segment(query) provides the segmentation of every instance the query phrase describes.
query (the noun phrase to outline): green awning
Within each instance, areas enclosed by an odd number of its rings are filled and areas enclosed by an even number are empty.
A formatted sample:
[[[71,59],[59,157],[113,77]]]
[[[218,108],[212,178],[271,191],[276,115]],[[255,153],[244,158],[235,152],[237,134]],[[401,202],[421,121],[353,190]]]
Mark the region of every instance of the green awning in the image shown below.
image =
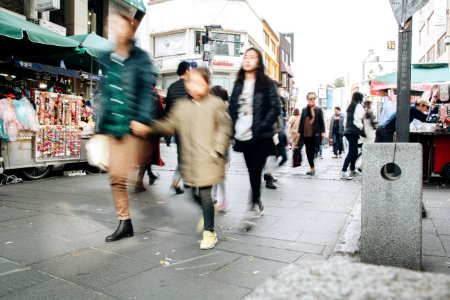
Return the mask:
[[[28,38],[31,42],[36,43],[54,46],[72,48],[76,48],[79,44],[75,41],[67,38],[49,30],[20,18],[5,12],[0,11],[0,35],[10,38],[20,40],[24,38],[24,32],[26,32]]]
[[[114,43],[104,38],[99,36],[94,33],[89,34],[72,36],[67,37],[73,40],[78,42],[79,47],[82,51],[80,53],[71,55],[64,59],[65,64],[67,68],[72,69],[81,69],[87,72],[98,72],[98,58],[110,52],[114,51],[115,47]]]
[[[18,17],[2,11],[0,11],[0,60],[10,62],[13,58],[31,62],[47,64],[59,67],[61,60],[70,55],[84,50],[78,48],[79,42],[73,40],[27,21]]]
[[[146,8],[142,0],[121,0],[125,3],[135,8],[144,13],[146,13]]]
[[[88,54],[95,57],[99,57],[106,53],[114,51],[115,47],[114,43],[102,37],[101,37],[94,33],[90,33],[90,34],[70,36],[68,38],[76,41],[79,43],[79,47],[85,49]]]
[[[426,63],[422,64],[413,64],[411,71],[411,84],[421,83],[419,84],[428,83],[436,83],[450,81],[450,69],[446,63]],[[376,78],[371,81],[376,82],[395,84],[397,83],[397,72],[393,72]]]

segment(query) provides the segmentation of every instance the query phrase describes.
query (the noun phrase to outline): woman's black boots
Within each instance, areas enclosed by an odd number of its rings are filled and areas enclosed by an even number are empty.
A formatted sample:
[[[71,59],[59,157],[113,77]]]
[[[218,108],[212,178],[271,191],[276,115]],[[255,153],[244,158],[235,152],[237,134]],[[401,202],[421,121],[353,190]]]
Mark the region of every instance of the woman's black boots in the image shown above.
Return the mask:
[[[106,242],[111,242],[119,240],[126,237],[131,237],[134,235],[133,228],[131,221],[131,219],[127,219],[129,220],[120,220],[119,225],[115,231],[115,232],[110,235],[106,237]]]

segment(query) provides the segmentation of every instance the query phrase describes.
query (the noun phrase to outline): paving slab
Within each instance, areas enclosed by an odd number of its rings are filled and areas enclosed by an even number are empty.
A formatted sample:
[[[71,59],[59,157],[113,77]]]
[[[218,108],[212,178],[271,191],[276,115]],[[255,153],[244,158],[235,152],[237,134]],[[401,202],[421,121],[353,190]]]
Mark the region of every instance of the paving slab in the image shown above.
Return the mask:
[[[217,248],[205,251],[199,248],[199,243],[188,243],[177,241],[167,240],[138,251],[129,254],[130,256],[142,261],[148,262],[155,265],[162,265],[168,268],[178,271],[182,271],[194,274],[206,274],[218,269],[227,264],[239,258],[241,255],[218,250]]]
[[[15,241],[20,239],[34,235],[34,232],[28,230],[20,229],[8,226],[4,226],[0,225],[0,244],[4,244],[3,243]]]
[[[10,241],[0,244],[0,255],[3,257],[12,261],[20,263],[24,265],[29,265],[38,262],[83,248],[83,246],[78,244],[63,240],[56,237],[49,236],[42,234],[35,234],[30,237],[24,237],[15,241]]]
[[[208,275],[209,278],[228,283],[241,287],[253,289],[262,284],[267,277],[274,274],[279,269],[286,266],[288,264],[247,256],[245,256]]]
[[[337,234],[333,233],[326,233],[306,232],[302,232],[302,234],[295,240],[298,242],[311,244],[324,245],[335,245],[339,237]]]
[[[439,237],[441,242],[448,257],[450,257],[450,236],[444,235],[440,235]]]
[[[84,249],[72,252],[62,256],[54,257],[42,262],[30,266],[34,269],[40,270],[46,273],[83,286],[87,288],[99,289],[103,287],[114,283],[144,271],[148,270],[156,265],[144,261],[140,261],[131,257],[115,254],[93,249]]]
[[[302,252],[271,248],[247,244],[228,241],[222,241],[216,245],[216,248],[221,250],[244,255],[252,256],[275,261],[280,262],[290,263],[294,261],[300,257],[303,253]]]
[[[158,267],[104,288],[102,292],[120,299],[174,299],[172,300],[183,299],[241,299],[249,293],[251,289],[248,289],[203,277],[193,275],[182,272],[176,272],[167,268],[162,267]]]
[[[2,210],[2,212],[0,215],[0,222],[3,222],[20,218],[32,217],[33,216],[38,215],[41,213],[27,209],[21,209],[13,207],[8,207],[4,205],[0,207],[0,210]],[[1,196],[0,196],[1,199],[3,197]]]
[[[27,267],[4,259],[0,257],[0,297],[5,296],[24,289],[29,287],[34,286],[53,279],[52,277],[44,273],[31,269]]]
[[[13,293],[2,298],[2,300],[11,300],[34,299],[42,299],[75,300],[83,300],[87,299],[94,300],[109,300],[116,299],[98,292],[86,289],[78,285],[58,279],[53,279]]]
[[[424,255],[422,258],[422,269],[427,271],[428,272],[438,272],[443,273],[450,274],[450,258],[448,257],[430,256]]]
[[[446,256],[446,253],[437,234],[423,234],[422,237],[422,251],[423,255],[434,256]]]

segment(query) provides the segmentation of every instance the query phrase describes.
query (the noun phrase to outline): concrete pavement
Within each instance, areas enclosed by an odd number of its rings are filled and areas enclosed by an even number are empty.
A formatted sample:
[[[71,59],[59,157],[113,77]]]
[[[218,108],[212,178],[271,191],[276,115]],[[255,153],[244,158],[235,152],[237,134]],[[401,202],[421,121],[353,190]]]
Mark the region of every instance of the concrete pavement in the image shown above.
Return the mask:
[[[68,299],[157,299],[165,297],[171,299],[208,299],[212,298],[241,299],[262,283],[269,276],[288,264],[308,260],[326,260],[332,252],[353,208],[360,191],[359,179],[352,181],[340,181],[338,175],[343,159],[335,160],[327,150],[324,159],[317,159],[317,175],[312,178],[304,176],[306,166],[294,169],[287,166],[279,170],[278,190],[263,190],[263,201],[266,207],[265,214],[250,232],[242,232],[238,226],[245,212],[249,193],[248,176],[241,155],[233,153],[227,183],[229,212],[216,218],[216,229],[220,240],[214,250],[201,251],[198,244],[200,236],[194,231],[201,212],[190,199],[189,190],[184,195],[176,196],[168,189],[175,164],[175,147],[161,146],[166,166],[157,170],[160,179],[143,194],[130,194],[135,237],[112,243],[105,243],[103,239],[117,227],[107,174],[78,177],[61,177],[0,187],[0,297],[7,299],[49,298]],[[433,213],[437,217],[446,215],[437,210]],[[443,237],[449,222],[435,222],[444,224]],[[445,253],[448,259],[449,248],[444,248]]]

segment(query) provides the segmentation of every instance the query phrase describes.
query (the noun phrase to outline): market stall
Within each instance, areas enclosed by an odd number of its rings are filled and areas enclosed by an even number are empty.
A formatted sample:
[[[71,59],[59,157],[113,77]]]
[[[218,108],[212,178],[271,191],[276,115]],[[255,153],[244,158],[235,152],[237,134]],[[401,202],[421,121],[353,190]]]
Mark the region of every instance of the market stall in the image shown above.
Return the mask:
[[[3,110],[0,114],[0,128],[1,139],[0,144],[1,156],[4,160],[4,166],[5,170],[21,169],[25,177],[29,179],[37,179],[45,177],[50,171],[53,166],[62,165],[69,163],[86,162],[85,143],[94,130],[83,130],[81,119],[86,109],[83,105],[83,97],[68,94],[34,91],[30,102],[25,96],[17,100],[19,94],[16,90],[15,98],[11,95],[0,100],[0,106]]]
[[[413,142],[421,143],[423,147],[423,172],[424,180],[428,181],[434,174],[441,175],[445,180],[450,181],[450,94],[450,69],[446,63],[426,63],[424,64],[413,64],[411,71],[411,88],[413,92],[411,96],[411,104],[414,105],[415,101],[420,97],[424,97],[432,103],[428,113],[427,123],[422,123],[414,119],[410,126],[410,141]],[[378,77],[371,81],[371,93],[376,94],[382,91],[390,90],[395,92],[397,80],[395,72]]]

